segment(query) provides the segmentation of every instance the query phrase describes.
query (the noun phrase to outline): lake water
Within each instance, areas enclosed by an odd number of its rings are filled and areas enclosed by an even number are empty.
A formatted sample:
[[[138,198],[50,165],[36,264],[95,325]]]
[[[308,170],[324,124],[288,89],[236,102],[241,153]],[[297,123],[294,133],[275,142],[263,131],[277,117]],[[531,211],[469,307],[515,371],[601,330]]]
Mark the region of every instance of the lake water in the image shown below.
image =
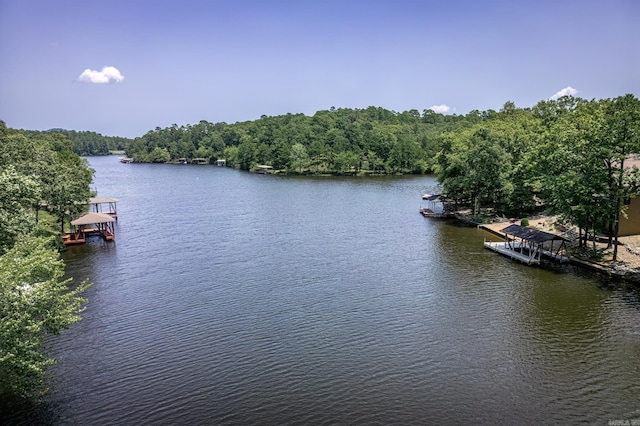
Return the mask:
[[[100,196],[120,198],[115,242],[92,241],[64,252],[68,274],[77,281],[88,279],[95,284],[86,292],[89,302],[82,321],[47,343],[58,362],[50,371],[50,393],[41,418],[53,424],[95,425],[181,424],[277,425],[296,424],[606,424],[610,421],[640,419],[640,298],[634,290],[608,286],[597,278],[568,266],[545,268],[527,267],[483,249],[484,230],[423,218],[418,211],[421,195],[437,185],[433,177],[303,178],[258,175],[210,166],[120,164],[116,157],[91,157],[90,162],[96,171],[94,182]]]

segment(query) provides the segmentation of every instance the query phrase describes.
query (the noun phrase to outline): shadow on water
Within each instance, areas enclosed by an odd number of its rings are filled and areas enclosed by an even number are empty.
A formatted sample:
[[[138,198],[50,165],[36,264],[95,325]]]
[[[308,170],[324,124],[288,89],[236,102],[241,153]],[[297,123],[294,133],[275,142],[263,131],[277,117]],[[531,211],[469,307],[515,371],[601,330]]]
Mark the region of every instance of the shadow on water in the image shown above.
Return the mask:
[[[42,425],[46,426],[63,423],[62,419],[60,401],[51,401],[51,394],[55,389],[59,380],[54,377],[49,377],[49,391],[41,400],[33,401],[13,396],[9,396],[0,394],[0,425]],[[101,237],[91,237],[86,244],[67,247],[63,254],[67,271],[72,271],[93,283],[100,272],[98,259],[113,259],[116,253],[116,242],[105,242]],[[50,348],[53,341],[60,337],[47,335],[44,339],[44,348]],[[83,296],[91,300],[95,292],[95,288],[90,288]],[[72,289],[82,282],[75,278],[70,285]],[[68,275],[64,278],[74,278]],[[63,335],[71,330],[65,330]]]
[[[260,176],[217,167],[124,166],[115,159],[92,158],[99,194],[121,199],[115,244],[97,241],[65,251],[68,274],[94,283],[85,296],[90,300],[81,322],[49,342],[58,363],[50,369],[48,404],[29,407],[13,406],[9,419],[16,424],[453,424],[551,424],[567,422],[598,424],[627,415],[619,406],[637,407],[636,387],[640,299],[637,292],[618,289],[608,292],[592,274],[569,266],[528,267],[483,248],[484,232],[455,221],[427,220],[417,213],[421,196],[436,184],[433,178],[315,178]]]
[[[60,417],[59,411],[54,403],[42,401],[36,402],[28,401],[14,397],[0,396],[0,424],[7,425],[23,426],[32,425],[41,425],[46,426],[60,424]]]

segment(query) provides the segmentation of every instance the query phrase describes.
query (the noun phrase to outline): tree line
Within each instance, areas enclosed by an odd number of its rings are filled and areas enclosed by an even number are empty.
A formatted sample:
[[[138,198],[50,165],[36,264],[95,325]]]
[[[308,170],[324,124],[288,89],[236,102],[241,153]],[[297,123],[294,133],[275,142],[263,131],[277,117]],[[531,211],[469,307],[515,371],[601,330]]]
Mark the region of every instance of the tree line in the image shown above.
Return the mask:
[[[88,287],[88,283],[72,284],[70,279],[64,279],[64,265],[59,256],[60,241],[58,227],[63,231],[65,221],[85,210],[92,193],[90,189],[93,173],[86,161],[73,152],[73,143],[60,133],[26,132],[7,128],[4,122],[0,121],[0,362],[0,400],[19,398],[38,398],[45,390],[45,370],[53,362],[42,347],[45,334],[57,334],[79,320],[84,300],[80,294]]]
[[[612,244],[621,215],[625,215],[625,201],[638,193],[638,171],[624,166],[628,157],[640,153],[639,100],[629,94],[612,99],[588,100],[569,96],[554,100],[539,101],[534,107],[520,108],[507,101],[500,110],[472,111],[464,115],[443,115],[430,110],[397,112],[378,107],[359,109],[342,108],[319,111],[313,115],[295,114],[264,116],[257,120],[231,124],[202,121],[195,125],[159,127],[130,142],[125,152],[137,162],[166,162],[184,159],[203,158],[210,163],[224,157],[227,165],[244,170],[252,170],[258,165],[266,165],[287,173],[312,174],[360,174],[435,173],[447,198],[458,206],[470,206],[473,214],[478,214],[481,206],[492,206],[498,214],[510,216],[529,213],[542,207],[584,230],[584,241],[597,232],[607,232]]]
[[[129,138],[114,136],[105,136],[99,133],[90,131],[80,131],[61,129],[51,129],[43,132],[39,131],[23,130],[21,132],[30,137],[38,138],[40,134],[46,134],[55,133],[60,134],[71,141],[73,150],[76,154],[84,156],[103,155],[108,155],[112,152],[117,151],[124,152],[131,140]]]
[[[57,333],[80,319],[87,282],[74,286],[62,278],[65,271],[52,236],[57,234],[48,221],[38,220],[41,214],[53,218],[62,233],[65,221],[83,211],[92,193],[90,188],[93,172],[78,154],[105,153],[103,147],[123,149],[138,162],[163,162],[184,158],[226,159],[227,165],[249,171],[261,163],[291,173],[381,174],[434,172],[442,188],[442,193],[452,204],[470,207],[473,214],[478,214],[483,206],[491,206],[499,215],[522,215],[542,208],[579,227],[583,245],[598,232],[606,232],[615,254],[618,222],[626,213],[627,201],[640,194],[640,170],[627,166],[629,159],[640,154],[640,100],[630,94],[611,99],[589,100],[571,97],[542,101],[530,108],[518,108],[509,101],[498,111],[473,111],[465,115],[442,115],[429,110],[396,112],[376,107],[320,111],[313,115],[291,114],[232,124],[200,122],[196,125],[161,127],[133,140],[84,143],[95,136],[92,132],[36,132],[10,129],[0,120],[0,331],[0,394],[32,397],[42,394],[46,367],[52,363],[41,346],[44,333]]]
[[[470,206],[474,214],[478,213],[481,205],[491,205],[498,212],[509,215],[531,212],[542,207],[552,214],[558,214],[565,221],[580,228],[581,244],[586,245],[588,238],[595,242],[596,233],[604,232],[609,238],[609,245],[614,247],[614,261],[617,256],[617,237],[620,218],[626,214],[626,205],[632,197],[638,196],[640,188],[640,173],[636,167],[627,167],[629,160],[640,153],[640,100],[629,94],[612,99],[590,100],[568,97],[540,102],[532,108],[519,109],[509,102],[491,120],[477,124],[460,132],[449,132],[442,135],[442,143],[435,159],[435,172],[446,196],[455,203]]]
[[[344,174],[356,174],[423,173],[431,169],[431,162],[438,150],[440,133],[447,131],[461,130],[488,118],[492,113],[475,111],[466,115],[442,115],[426,109],[421,113],[414,109],[400,113],[377,107],[369,107],[365,109],[334,108],[318,112],[311,116],[300,114],[289,114],[278,116],[263,116],[257,120],[231,124],[202,121],[194,125],[179,126],[175,124],[166,128],[157,128],[130,142],[126,151],[128,156],[139,162],[161,162],[174,161],[180,158],[203,158],[212,163],[224,157],[228,166],[250,171],[258,165],[267,165],[284,172],[311,174],[321,173]]]

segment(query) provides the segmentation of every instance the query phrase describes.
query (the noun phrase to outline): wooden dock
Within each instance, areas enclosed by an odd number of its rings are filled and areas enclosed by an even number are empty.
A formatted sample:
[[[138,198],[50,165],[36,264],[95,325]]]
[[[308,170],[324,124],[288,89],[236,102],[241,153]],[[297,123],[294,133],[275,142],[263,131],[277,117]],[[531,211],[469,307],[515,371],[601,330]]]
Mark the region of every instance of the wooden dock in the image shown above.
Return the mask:
[[[103,197],[95,197],[90,199],[89,204],[89,211],[95,213],[103,213],[108,215],[112,217],[117,221],[118,217],[117,210],[117,203],[119,200],[115,198]]]
[[[115,229],[114,227],[115,219],[108,214],[102,213],[89,212],[71,222],[72,229],[70,233],[66,234],[63,238],[63,243],[66,245],[80,244],[85,243],[88,236],[95,235],[99,235],[103,237],[105,241],[111,241],[115,239]]]
[[[113,241],[115,238],[115,223],[118,217],[116,204],[119,200],[114,198],[100,197],[90,198],[89,207],[89,211],[74,220],[70,221],[71,230],[62,237],[64,245],[73,245],[86,243],[88,237],[94,235],[100,236],[106,241]]]

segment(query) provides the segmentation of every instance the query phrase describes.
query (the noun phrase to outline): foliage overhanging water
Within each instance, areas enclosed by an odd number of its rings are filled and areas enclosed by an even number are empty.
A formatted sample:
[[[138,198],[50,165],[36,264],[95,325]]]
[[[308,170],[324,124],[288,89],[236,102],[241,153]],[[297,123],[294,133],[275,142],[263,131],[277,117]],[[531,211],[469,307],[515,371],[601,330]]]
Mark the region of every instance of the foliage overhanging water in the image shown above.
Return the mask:
[[[98,195],[120,198],[115,244],[97,240],[64,252],[68,274],[78,281],[87,278],[94,282],[83,321],[48,343],[59,362],[51,370],[51,392],[42,416],[51,423],[68,424],[473,424],[598,423],[640,417],[640,303],[636,292],[605,289],[590,276],[566,266],[549,270],[524,266],[482,249],[483,231],[422,218],[418,212],[420,196],[437,184],[432,177],[336,178],[293,178],[254,175],[218,167],[122,164],[113,157],[91,157]]]

